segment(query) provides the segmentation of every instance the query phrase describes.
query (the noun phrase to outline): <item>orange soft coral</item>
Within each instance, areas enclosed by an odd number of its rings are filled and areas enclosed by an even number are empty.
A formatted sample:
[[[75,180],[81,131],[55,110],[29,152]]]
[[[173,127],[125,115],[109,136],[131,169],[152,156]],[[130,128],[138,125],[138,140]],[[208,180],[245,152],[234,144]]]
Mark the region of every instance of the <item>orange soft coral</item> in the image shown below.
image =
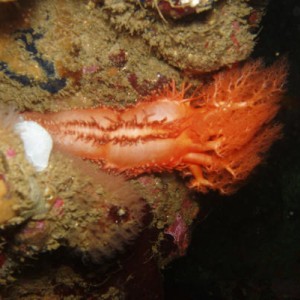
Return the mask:
[[[123,173],[132,178],[142,173],[180,170],[186,175],[192,176],[190,186],[205,193],[208,189],[218,190],[225,194],[233,192],[241,181],[245,179],[262,158],[262,154],[266,152],[272,143],[280,134],[280,125],[271,123],[278,110],[286,74],[286,64],[282,60],[267,68],[263,68],[263,63],[259,60],[217,74],[212,83],[195,92],[190,98],[185,98],[187,88],[183,87],[181,91],[177,91],[174,82],[158,94],[153,95],[131,107],[121,110],[105,107],[89,109],[77,109],[50,114],[24,113],[25,118],[38,122],[50,132],[57,147],[81,157],[99,162],[102,168],[117,173]]]

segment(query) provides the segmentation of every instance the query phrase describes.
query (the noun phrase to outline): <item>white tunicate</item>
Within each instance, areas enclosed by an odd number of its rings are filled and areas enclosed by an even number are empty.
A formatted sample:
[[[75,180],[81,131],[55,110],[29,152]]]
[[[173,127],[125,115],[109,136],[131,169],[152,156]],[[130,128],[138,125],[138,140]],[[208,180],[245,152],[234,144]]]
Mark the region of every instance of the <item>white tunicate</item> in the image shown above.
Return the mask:
[[[27,159],[35,168],[39,172],[40,172],[47,168],[50,155],[53,145],[52,137],[50,135],[44,128],[37,123],[33,121],[23,121],[23,120],[15,124],[15,130],[20,136],[23,142],[24,146],[25,154]]]

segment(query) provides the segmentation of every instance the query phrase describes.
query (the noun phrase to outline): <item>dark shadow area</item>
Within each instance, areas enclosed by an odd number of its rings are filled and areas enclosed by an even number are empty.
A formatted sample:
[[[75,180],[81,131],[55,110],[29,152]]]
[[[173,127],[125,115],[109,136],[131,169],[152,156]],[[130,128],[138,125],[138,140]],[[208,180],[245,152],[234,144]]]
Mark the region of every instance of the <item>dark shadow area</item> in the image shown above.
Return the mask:
[[[165,280],[166,299],[184,299],[188,300],[211,299],[300,299],[300,153],[300,38],[300,2],[296,0],[271,0],[263,19],[262,26],[254,53],[252,58],[263,57],[267,64],[272,63],[278,56],[287,55],[289,63],[289,74],[286,94],[278,120],[284,124],[284,137],[273,146],[265,163],[256,170],[245,187],[231,197],[214,196],[206,202],[206,196],[201,196],[200,202],[204,203],[208,214],[204,219],[200,221],[193,233],[192,243],[186,256],[172,263],[164,272]]]

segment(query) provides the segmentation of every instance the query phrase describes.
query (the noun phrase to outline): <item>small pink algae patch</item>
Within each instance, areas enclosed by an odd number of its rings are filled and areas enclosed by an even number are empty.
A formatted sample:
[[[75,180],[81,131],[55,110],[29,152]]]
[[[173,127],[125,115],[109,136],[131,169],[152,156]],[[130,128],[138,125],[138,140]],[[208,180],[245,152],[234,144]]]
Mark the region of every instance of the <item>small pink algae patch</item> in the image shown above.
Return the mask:
[[[182,203],[180,211],[176,212],[175,218],[173,222],[170,226],[165,229],[164,233],[173,237],[173,242],[177,247],[180,256],[186,255],[185,254],[190,242],[190,236],[191,224],[196,217],[198,216],[199,212],[199,206],[192,201],[188,198],[185,198]]]
[[[34,221],[29,225],[31,226],[26,227],[22,230],[22,234],[26,235],[27,237],[31,237],[36,235],[37,234],[41,232],[46,229],[46,224],[44,220],[37,220],[39,221]]]
[[[6,152],[6,156],[9,158],[12,158],[16,156],[16,151],[12,148],[8,148]]]
[[[86,75],[87,74],[92,74],[97,72],[100,68],[99,66],[95,65],[91,65],[89,66],[83,66],[82,70],[82,74]]]
[[[35,228],[39,230],[41,230],[45,228],[45,222],[43,221],[37,221],[35,225]]]
[[[180,255],[182,256],[184,255],[189,244],[188,227],[181,214],[177,212],[175,220],[165,231],[165,235],[166,234],[173,236],[174,242],[177,246],[179,250]]]
[[[64,200],[58,197],[58,198],[55,199],[52,207],[52,212],[57,215],[62,215],[64,211],[63,207],[64,205]]]

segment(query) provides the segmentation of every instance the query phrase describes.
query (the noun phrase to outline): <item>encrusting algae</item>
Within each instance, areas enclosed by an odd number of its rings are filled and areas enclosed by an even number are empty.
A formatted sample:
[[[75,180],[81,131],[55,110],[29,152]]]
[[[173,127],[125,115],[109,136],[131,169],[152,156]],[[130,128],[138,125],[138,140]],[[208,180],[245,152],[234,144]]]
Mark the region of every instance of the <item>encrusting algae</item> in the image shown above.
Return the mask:
[[[2,225],[6,223],[10,220],[16,216],[16,214],[13,208],[16,204],[17,202],[13,199],[8,198],[7,195],[7,188],[3,179],[4,178],[0,179],[0,225]]]
[[[10,262],[9,257],[17,254],[20,259],[20,263],[26,258],[32,258],[43,252],[54,250],[66,245],[87,258],[98,262],[105,258],[109,258],[115,253],[121,251],[126,244],[130,244],[137,236],[142,228],[145,204],[138,193],[133,189],[132,184],[119,177],[113,176],[97,171],[87,162],[81,162],[59,153],[52,153],[48,168],[41,172],[37,172],[31,164],[26,160],[21,140],[12,128],[18,116],[9,109],[2,108],[0,131],[2,137],[0,147],[0,210],[0,225],[3,230],[10,230],[12,234],[6,247],[6,257],[5,262]],[[8,273],[19,266],[13,263],[13,267],[0,267],[0,279],[4,280]]]
[[[0,151],[0,180],[2,193],[0,202],[1,208],[1,227],[18,224],[32,216],[33,212],[37,205],[35,195],[31,188],[35,185],[34,170],[25,158],[22,148],[22,143],[19,137],[14,131],[13,127],[17,119],[17,114],[11,109],[1,106],[0,121],[0,134],[1,138]]]

